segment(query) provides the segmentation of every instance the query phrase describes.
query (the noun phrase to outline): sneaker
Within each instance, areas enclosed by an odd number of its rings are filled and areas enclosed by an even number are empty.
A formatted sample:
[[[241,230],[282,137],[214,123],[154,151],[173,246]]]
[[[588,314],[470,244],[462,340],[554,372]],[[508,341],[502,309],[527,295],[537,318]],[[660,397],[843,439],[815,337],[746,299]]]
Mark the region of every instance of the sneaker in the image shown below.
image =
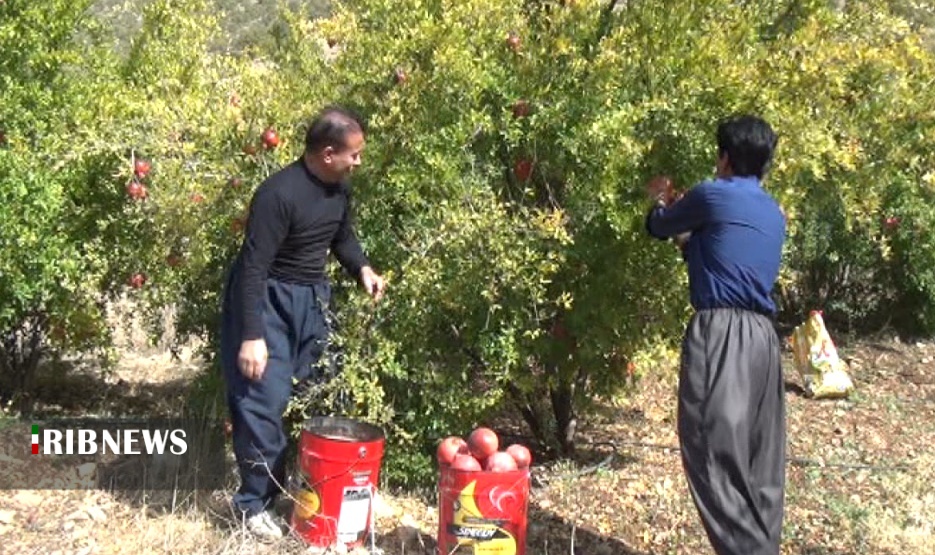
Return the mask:
[[[248,530],[260,539],[271,541],[280,539],[284,536],[282,528],[277,519],[270,510],[266,510],[247,518],[245,523]]]

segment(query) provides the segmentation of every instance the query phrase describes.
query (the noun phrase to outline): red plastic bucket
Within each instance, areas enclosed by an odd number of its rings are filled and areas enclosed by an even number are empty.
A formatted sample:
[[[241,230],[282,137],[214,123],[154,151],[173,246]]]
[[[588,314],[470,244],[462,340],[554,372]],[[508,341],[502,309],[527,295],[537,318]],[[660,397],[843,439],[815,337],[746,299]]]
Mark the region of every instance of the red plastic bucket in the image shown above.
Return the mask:
[[[474,471],[470,472],[442,467],[439,480],[439,510],[438,555],[525,555],[530,474],[528,469],[505,472]]]
[[[372,526],[372,502],[378,481],[385,440],[384,431],[373,425],[345,418],[315,417],[306,422],[300,436],[297,475],[293,490],[294,505],[291,521],[294,532],[308,544],[324,548],[340,542],[351,548],[362,545]]]

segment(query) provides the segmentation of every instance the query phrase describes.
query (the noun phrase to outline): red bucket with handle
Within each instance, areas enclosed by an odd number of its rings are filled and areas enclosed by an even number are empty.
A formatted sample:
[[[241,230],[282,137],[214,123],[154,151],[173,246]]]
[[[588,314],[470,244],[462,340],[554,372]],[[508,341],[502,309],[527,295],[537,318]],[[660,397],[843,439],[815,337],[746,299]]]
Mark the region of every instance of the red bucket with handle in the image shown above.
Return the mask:
[[[362,545],[371,531],[373,516],[373,499],[378,482],[385,441],[384,431],[374,425],[346,418],[332,417],[314,417],[306,422],[300,436],[297,474],[292,490],[294,503],[291,521],[294,532],[309,545],[327,547],[340,543],[351,549]]]

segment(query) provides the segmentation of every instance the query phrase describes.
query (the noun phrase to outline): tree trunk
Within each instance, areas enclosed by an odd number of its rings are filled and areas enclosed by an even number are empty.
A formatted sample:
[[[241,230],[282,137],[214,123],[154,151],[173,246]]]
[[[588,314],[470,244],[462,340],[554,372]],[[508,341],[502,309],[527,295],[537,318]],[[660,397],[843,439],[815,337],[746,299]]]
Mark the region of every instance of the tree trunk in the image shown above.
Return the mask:
[[[12,398],[18,398],[18,410],[24,415],[31,414],[35,401],[36,375],[41,356],[45,333],[46,319],[43,314],[36,314],[27,318],[12,330],[8,331],[0,347],[0,368],[3,380],[9,386],[8,393]]]
[[[574,397],[573,384],[560,381],[550,388],[550,398],[556,426],[555,434],[562,456],[569,456],[574,454],[575,446],[574,442],[577,424],[573,403]]]
[[[549,449],[545,428],[540,415],[529,400],[529,396],[511,383],[506,387],[514,404],[521,414],[524,420],[529,427],[534,437],[543,449]]]

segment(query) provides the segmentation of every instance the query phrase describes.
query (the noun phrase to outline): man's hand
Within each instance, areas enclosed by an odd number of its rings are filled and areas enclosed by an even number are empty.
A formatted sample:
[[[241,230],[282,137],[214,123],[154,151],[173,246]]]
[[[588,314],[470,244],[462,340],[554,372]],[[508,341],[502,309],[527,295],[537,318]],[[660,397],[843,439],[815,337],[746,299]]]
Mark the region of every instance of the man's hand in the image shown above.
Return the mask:
[[[264,339],[243,340],[238,357],[238,366],[242,374],[250,380],[257,381],[261,379],[265,370],[268,357],[267,347]]]
[[[646,192],[648,197],[655,203],[661,206],[668,206],[675,198],[674,186],[672,180],[667,176],[661,175],[653,178],[646,184]]]
[[[686,232],[676,235],[673,239],[674,243],[679,249],[684,251],[685,247],[689,240],[691,236],[691,232]]]
[[[379,301],[382,297],[384,292],[385,282],[383,277],[373,271],[372,267],[366,266],[361,269],[360,276],[361,283],[366,291],[375,301]]]

